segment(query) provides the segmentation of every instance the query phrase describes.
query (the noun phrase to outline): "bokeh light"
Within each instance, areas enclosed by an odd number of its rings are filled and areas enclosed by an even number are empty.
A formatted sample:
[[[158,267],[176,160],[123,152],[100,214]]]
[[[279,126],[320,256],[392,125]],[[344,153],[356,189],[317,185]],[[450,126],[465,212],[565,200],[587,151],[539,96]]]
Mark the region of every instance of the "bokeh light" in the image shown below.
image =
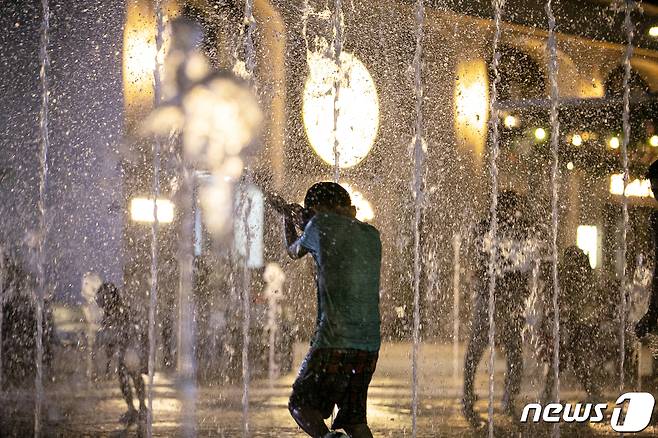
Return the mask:
[[[545,129],[540,127],[534,130],[534,136],[536,140],[541,141],[545,140],[547,135],[547,133]]]

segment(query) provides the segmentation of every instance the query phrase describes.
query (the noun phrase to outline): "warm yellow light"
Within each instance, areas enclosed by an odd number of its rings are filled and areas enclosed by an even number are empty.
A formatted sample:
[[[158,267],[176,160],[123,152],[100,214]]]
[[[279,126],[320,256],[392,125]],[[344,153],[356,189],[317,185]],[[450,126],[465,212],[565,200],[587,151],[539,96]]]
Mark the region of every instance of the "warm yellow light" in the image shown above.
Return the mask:
[[[615,136],[613,136],[608,140],[608,144],[610,148],[615,149],[619,148],[620,144],[620,140],[619,137]]]
[[[125,107],[133,114],[137,114],[144,109],[151,107],[153,102],[153,95],[154,73],[156,53],[156,43],[155,39],[156,27],[155,14],[151,2],[147,0],[135,0],[126,3],[126,19],[123,37],[123,82]],[[162,2],[165,9],[165,23],[170,18],[178,14],[178,8],[174,1]],[[158,55],[162,61],[169,45],[168,27],[164,28],[162,52]]]
[[[309,75],[304,88],[303,105],[303,120],[309,142],[314,150],[322,160],[331,165],[335,164],[334,144],[335,138],[338,143],[339,167],[344,168],[353,167],[366,157],[372,147],[379,126],[379,105],[377,92],[373,79],[364,64],[351,53],[342,51],[340,75],[334,61],[320,53],[309,53],[308,58]],[[336,129],[334,131],[334,81],[337,76],[340,80],[339,95],[337,104],[339,112]]]
[[[567,167],[568,170],[573,170],[574,168],[574,163],[572,162],[568,162],[566,167]]]
[[[597,226],[591,225],[580,225],[577,229],[576,245],[588,256],[591,267],[596,269],[598,261],[598,230]]]
[[[507,115],[506,117],[505,115],[503,122],[505,127],[509,129],[516,128],[519,124],[519,118],[513,115]]]
[[[649,180],[645,179],[636,179],[627,183],[625,193],[627,197],[653,197],[653,193],[651,190],[651,185]],[[624,192],[624,187],[623,174],[612,174],[610,180],[609,193],[616,195],[622,195]]]
[[[341,182],[341,186],[342,186],[347,190],[350,195],[352,203],[356,209],[356,218],[361,221],[366,222],[371,221],[374,217],[374,211],[371,205],[368,200],[364,197],[362,193],[354,189],[350,184]]]
[[[652,135],[649,139],[649,144],[653,147],[658,147],[658,135]]]
[[[155,65],[156,48],[155,43],[155,20],[152,10],[145,2],[127,2],[126,21],[124,30],[123,65],[124,98],[127,106],[149,106],[153,99],[153,73]]]
[[[658,26],[652,26],[649,30],[649,35],[653,37],[658,37]]]
[[[574,146],[578,146],[582,145],[583,141],[583,138],[578,134],[574,134],[572,137],[571,142]]]
[[[547,135],[546,130],[540,127],[538,128],[536,128],[534,132],[534,136],[536,140],[541,141],[545,140],[545,139]]]
[[[456,80],[454,92],[455,112],[454,125],[458,143],[467,150],[472,150],[478,159],[483,159],[487,135],[487,125],[489,114],[488,75],[487,66],[484,60],[477,59],[475,60],[461,60],[457,66],[456,73]]]
[[[146,222],[150,223],[154,221],[154,216],[153,212],[154,208],[154,203],[152,198],[132,198],[130,205],[131,220],[138,222]],[[171,223],[174,218],[174,205],[169,199],[157,199],[157,217],[159,223]]]

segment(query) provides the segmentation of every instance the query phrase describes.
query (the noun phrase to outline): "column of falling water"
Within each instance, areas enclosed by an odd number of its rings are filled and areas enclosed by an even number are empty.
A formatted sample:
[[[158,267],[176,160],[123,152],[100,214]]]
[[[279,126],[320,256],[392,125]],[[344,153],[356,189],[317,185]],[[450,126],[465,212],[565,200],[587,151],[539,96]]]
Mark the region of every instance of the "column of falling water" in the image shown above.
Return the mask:
[[[240,212],[242,216],[244,235],[244,242],[245,247],[243,265],[243,292],[242,296],[243,310],[243,338],[242,361],[243,385],[243,395],[242,399],[243,411],[243,438],[247,438],[250,434],[249,425],[249,383],[250,379],[249,358],[248,354],[250,342],[251,309],[250,307],[251,299],[250,294],[251,290],[250,285],[251,277],[248,263],[250,255],[250,238],[249,215],[250,208],[249,189],[247,178],[244,179],[242,190],[241,204]]]
[[[39,222],[37,253],[37,275],[35,315],[36,325],[35,331],[36,351],[35,399],[34,422],[34,437],[40,436],[42,431],[41,419],[42,415],[43,393],[43,313],[45,290],[45,244],[47,227],[46,222],[46,200],[48,177],[49,125],[48,118],[49,114],[48,73],[50,62],[48,51],[49,39],[49,16],[50,12],[48,0],[42,0],[42,29],[40,44],[40,55],[41,65],[40,69],[41,91],[40,132],[40,150],[39,154],[40,170],[39,198],[38,202]]]
[[[191,437],[196,436],[196,424],[195,413],[196,395],[194,349],[194,306],[192,295],[194,282],[193,261],[194,198],[195,194],[193,169],[183,151],[181,175],[180,199],[181,229],[179,240],[178,258],[179,266],[179,327],[177,353],[177,369],[179,376],[179,384],[182,395],[182,436]]]
[[[626,292],[627,276],[627,265],[626,261],[627,245],[627,232],[629,224],[628,201],[625,192],[629,177],[628,156],[627,151],[631,133],[630,118],[630,94],[631,58],[633,54],[633,48],[634,26],[631,19],[632,12],[635,5],[634,0],[626,0],[625,5],[624,29],[626,33],[627,43],[623,63],[624,67],[623,88],[623,109],[622,114],[623,132],[621,149],[623,172],[622,212],[623,222],[621,233],[621,249],[622,269],[620,285],[620,338],[619,389],[623,392],[625,377],[625,341],[627,302]]]
[[[459,352],[459,339],[460,317],[459,311],[460,305],[460,274],[461,268],[460,257],[462,238],[460,233],[456,233],[453,237],[453,379],[457,381],[459,374],[460,363]]]
[[[253,12],[253,0],[245,0],[244,17],[244,25],[247,26],[243,43],[245,60],[245,67],[249,80],[253,83],[253,76],[256,63],[256,56],[253,38],[256,28],[256,24]]]
[[[248,201],[249,177],[249,170],[243,182],[242,199],[243,204],[240,211],[243,215],[245,239],[245,254],[243,262],[243,291],[242,295],[243,315],[242,370],[243,384],[242,407],[243,427],[242,434],[245,438],[249,436],[249,388],[250,380],[249,357],[251,314],[251,299],[250,295],[251,277],[248,265],[250,245],[250,240],[248,219],[250,206]],[[246,30],[243,43],[244,47],[245,67],[250,84],[255,88],[254,73],[256,61],[256,56],[253,38],[256,28],[256,24],[253,12],[253,0],[245,0],[244,17],[244,23]]]
[[[160,194],[160,156],[161,148],[160,139],[157,135],[153,144],[153,185],[152,189],[153,197],[153,220],[151,230],[152,237],[151,242],[151,285],[149,299],[148,322],[148,377],[147,400],[148,407],[146,428],[148,438],[152,437],[153,411],[153,395],[156,354],[156,338],[155,323],[157,304],[158,272],[158,253],[159,241],[158,237],[159,227],[157,200]],[[158,106],[162,100],[161,67],[161,52],[163,44],[163,37],[164,25],[162,0],[155,0],[156,33],[155,37],[156,47],[153,73],[154,77],[154,107]]]
[[[5,257],[4,248],[0,245],[0,394],[2,393],[3,383],[2,349],[3,341],[4,306],[5,294],[5,283],[6,279],[5,270]]]
[[[558,249],[557,244],[558,222],[558,193],[559,137],[558,101],[559,93],[557,79],[558,72],[557,55],[557,44],[555,28],[556,22],[552,7],[552,0],[548,0],[545,7],[548,20],[548,73],[550,85],[550,113],[551,135],[550,140],[552,156],[551,191],[551,238],[553,294],[552,301],[554,317],[553,338],[554,342],[553,349],[554,380],[553,401],[558,403],[560,398],[559,364],[560,332],[558,265]],[[559,423],[555,423],[553,432],[554,437],[560,435]]]
[[[488,334],[489,347],[490,351],[488,366],[489,377],[488,418],[488,434],[490,438],[494,438],[494,420],[493,416],[494,388],[495,332],[495,295],[496,281],[497,245],[496,241],[497,235],[498,179],[497,159],[499,154],[499,120],[498,97],[497,89],[500,82],[499,64],[500,56],[498,49],[501,33],[502,9],[505,0],[493,0],[494,14],[494,33],[492,43],[493,50],[491,67],[493,76],[490,92],[490,123],[491,137],[490,164],[491,188],[490,221],[488,235],[490,246],[488,269],[488,293],[488,319],[489,323]]]
[[[423,105],[422,56],[423,29],[425,12],[423,0],[417,0],[415,9],[416,41],[415,53],[413,58],[415,94],[416,99],[415,106],[416,117],[415,132],[415,139],[413,152],[414,216],[414,267],[413,296],[413,334],[412,369],[412,437],[416,437],[417,431],[418,397],[418,360],[420,336],[420,286],[421,264],[420,241],[420,226],[423,198],[423,183],[422,179],[424,155],[422,144],[423,136],[423,119],[422,115]]]
[[[343,78],[343,73],[341,59],[343,40],[343,29],[342,0],[335,0],[334,6],[333,27],[333,48],[334,60],[336,67],[336,72],[334,78],[334,89],[333,116],[334,128],[333,132],[334,138],[333,150],[334,156],[334,181],[338,183],[340,176],[340,156],[339,145],[338,126],[340,111],[340,103],[339,98],[341,85]]]

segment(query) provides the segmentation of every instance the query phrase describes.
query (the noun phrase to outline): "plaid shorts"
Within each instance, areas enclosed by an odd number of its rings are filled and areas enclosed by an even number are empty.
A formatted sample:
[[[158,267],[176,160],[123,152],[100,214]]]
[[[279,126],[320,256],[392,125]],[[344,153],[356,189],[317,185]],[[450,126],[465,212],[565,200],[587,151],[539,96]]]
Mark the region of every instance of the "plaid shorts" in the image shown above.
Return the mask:
[[[302,363],[298,376],[293,385],[293,389],[290,401],[290,406],[307,406],[319,410],[325,418],[329,418],[333,412],[334,406],[338,406],[338,413],[333,422],[332,429],[341,429],[348,425],[367,424],[366,411],[368,387],[375,369],[379,353],[353,349],[311,349]]]

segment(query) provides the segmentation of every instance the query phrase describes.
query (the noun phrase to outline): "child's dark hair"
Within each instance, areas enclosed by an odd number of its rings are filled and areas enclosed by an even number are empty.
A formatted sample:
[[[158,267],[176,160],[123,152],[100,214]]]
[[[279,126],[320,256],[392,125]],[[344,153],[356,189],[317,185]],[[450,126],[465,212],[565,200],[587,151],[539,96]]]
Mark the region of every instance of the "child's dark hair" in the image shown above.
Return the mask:
[[[346,189],[337,183],[331,182],[318,182],[309,188],[305,196],[304,203],[305,208],[309,209],[321,206],[332,208],[333,207],[348,207],[352,205],[350,196]]]
[[[110,309],[116,307],[120,304],[120,297],[118,288],[114,284],[110,282],[106,282],[101,285],[98,290],[96,296],[96,301],[99,306],[104,309]]]
[[[655,160],[649,167],[646,173],[645,177],[648,179],[658,179],[658,160]]]

